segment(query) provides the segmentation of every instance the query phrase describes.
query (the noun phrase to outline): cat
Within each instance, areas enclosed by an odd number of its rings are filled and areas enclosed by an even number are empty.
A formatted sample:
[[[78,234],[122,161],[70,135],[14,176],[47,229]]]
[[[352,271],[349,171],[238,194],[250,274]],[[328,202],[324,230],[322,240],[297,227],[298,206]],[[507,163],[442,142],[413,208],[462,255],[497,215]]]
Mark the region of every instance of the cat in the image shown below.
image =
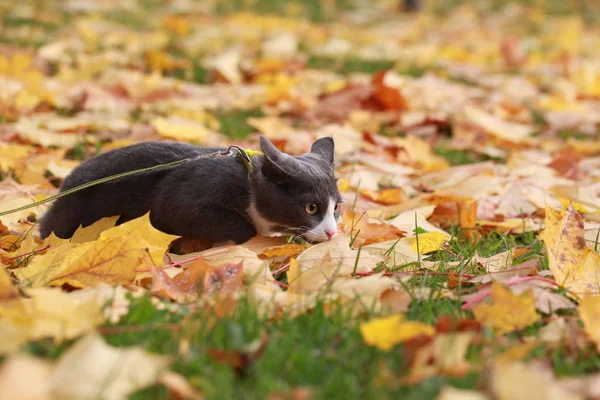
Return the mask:
[[[60,238],[70,238],[79,226],[88,226],[104,217],[118,216],[117,225],[142,216],[150,211],[150,221],[155,228],[166,233],[188,238],[228,242],[243,243],[257,234],[268,236],[291,235],[313,242],[327,241],[336,235],[342,200],[334,173],[334,140],[329,137],[318,139],[312,145],[310,152],[299,156],[292,156],[279,151],[266,137],[260,136],[260,144],[263,155],[251,157],[251,172],[238,157],[216,158],[196,158],[226,149],[200,147],[188,144],[168,142],[145,142],[109,151],[85,161],[67,176],[60,188],[60,192],[97,179],[137,169],[144,168],[188,158],[194,158],[185,163],[123,177],[78,191],[56,200],[40,221],[40,234],[43,239],[53,232]]]

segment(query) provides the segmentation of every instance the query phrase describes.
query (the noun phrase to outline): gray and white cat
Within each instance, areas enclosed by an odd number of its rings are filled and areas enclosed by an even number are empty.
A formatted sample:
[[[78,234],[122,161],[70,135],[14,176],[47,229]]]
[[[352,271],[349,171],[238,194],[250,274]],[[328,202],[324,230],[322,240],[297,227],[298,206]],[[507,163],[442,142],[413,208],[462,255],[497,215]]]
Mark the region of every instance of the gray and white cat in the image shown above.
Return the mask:
[[[185,237],[221,241],[245,242],[258,233],[264,235],[292,234],[316,243],[327,240],[336,235],[341,199],[334,175],[334,142],[332,138],[323,138],[314,142],[309,153],[295,157],[281,152],[265,138],[261,136],[260,143],[264,155],[251,157],[253,168],[250,174],[238,157],[218,158],[196,158],[183,164],[140,173],[81,190],[56,200],[41,220],[40,232],[43,239],[53,232],[60,238],[70,238],[80,225],[87,226],[104,217],[120,215],[117,225],[139,217],[149,212],[152,226],[166,233]],[[61,191],[101,178],[125,172],[203,155],[226,149],[199,147],[182,143],[146,142],[110,151],[85,161],[64,180]]]

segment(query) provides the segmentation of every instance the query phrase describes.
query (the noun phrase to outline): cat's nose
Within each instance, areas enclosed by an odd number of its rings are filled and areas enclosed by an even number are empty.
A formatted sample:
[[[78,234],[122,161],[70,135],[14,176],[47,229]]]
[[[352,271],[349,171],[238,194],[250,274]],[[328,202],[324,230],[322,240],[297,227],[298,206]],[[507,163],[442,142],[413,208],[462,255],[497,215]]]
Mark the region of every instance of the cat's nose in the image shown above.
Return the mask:
[[[333,238],[336,234],[338,232],[334,231],[326,230],[325,232],[328,238],[329,239]]]

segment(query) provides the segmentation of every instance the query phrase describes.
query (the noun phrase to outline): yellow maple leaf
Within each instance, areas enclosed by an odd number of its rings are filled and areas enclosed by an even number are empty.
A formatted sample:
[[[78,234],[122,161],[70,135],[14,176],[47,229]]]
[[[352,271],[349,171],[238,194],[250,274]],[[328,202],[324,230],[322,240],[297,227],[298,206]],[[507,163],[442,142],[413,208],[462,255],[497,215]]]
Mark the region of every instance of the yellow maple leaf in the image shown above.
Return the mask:
[[[30,288],[25,290],[26,297],[0,303],[0,353],[16,350],[21,343],[45,337],[50,337],[59,340],[72,338],[92,330],[104,321],[104,315],[101,308],[100,303],[96,297],[83,298],[74,293],[66,293],[56,288]]]
[[[11,169],[15,170],[21,166],[34,152],[35,154],[35,149],[31,146],[22,145],[9,143],[0,143],[0,170],[5,171]]]
[[[421,335],[425,335],[430,336],[434,334],[436,330],[432,326],[418,322],[410,321],[404,321],[403,315],[392,315],[394,316],[373,319],[360,325],[360,329],[364,342],[368,345],[377,347],[385,351],[390,351],[395,345],[406,341]]]
[[[426,233],[418,235],[418,240],[416,236],[407,238],[408,243],[410,243],[411,247],[416,251],[418,250],[420,254],[426,254],[431,252],[440,250],[443,248],[443,244],[451,237],[445,233],[437,232],[428,232]]]
[[[549,207],[546,207],[545,228],[540,235],[545,244],[548,256],[549,268],[552,272],[556,281],[575,294],[580,296],[586,293],[597,293],[600,289],[599,283],[600,279],[600,255],[587,247],[585,242],[583,220],[581,216],[572,205],[565,211],[556,211]]]
[[[520,295],[516,295],[503,285],[495,281],[492,283],[491,292],[491,304],[482,303],[476,306],[473,311],[476,319],[483,324],[492,327],[501,335],[517,330],[523,329],[539,320],[539,316],[536,311],[535,302],[535,298],[531,289],[529,289]]]
[[[578,309],[580,317],[584,324],[584,328],[589,338],[595,343],[597,348],[600,349],[600,297],[587,295],[581,299]]]
[[[132,283],[136,275],[135,270],[141,265],[146,255],[143,240],[131,238],[113,238],[108,240],[101,240],[80,244],[65,243],[52,249],[43,255],[34,257],[27,267],[17,270],[16,274],[18,278],[34,287],[50,285],[55,286],[60,286],[64,284],[79,288],[104,282],[114,286],[121,284]]]
[[[77,229],[69,241],[74,244],[89,242],[96,240],[99,238],[102,232],[115,226],[117,219],[118,221],[119,216],[114,216],[112,217],[103,218],[86,227],[81,226]]]
[[[157,265],[162,265],[163,256],[169,244],[176,236],[165,234],[153,228],[150,223],[148,214],[139,218],[102,232],[98,240],[84,243],[71,243],[64,241],[49,250],[46,254],[34,257],[32,261],[27,267],[19,269],[16,274],[18,278],[34,286],[59,286],[66,284],[78,288],[103,282],[114,286],[133,282],[136,276],[136,269],[145,262]]]

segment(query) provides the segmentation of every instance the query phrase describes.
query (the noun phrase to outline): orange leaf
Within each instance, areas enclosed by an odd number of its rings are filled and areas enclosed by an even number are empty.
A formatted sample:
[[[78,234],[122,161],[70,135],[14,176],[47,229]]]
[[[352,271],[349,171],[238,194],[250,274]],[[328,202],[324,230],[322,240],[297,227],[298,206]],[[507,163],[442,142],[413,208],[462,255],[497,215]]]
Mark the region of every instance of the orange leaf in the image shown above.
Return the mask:
[[[234,308],[237,301],[236,294],[243,286],[244,275],[243,262],[236,264],[225,264],[211,269],[205,274],[203,285],[204,292],[202,297],[213,310],[218,318],[229,314]]]
[[[295,244],[292,243],[281,246],[273,247],[265,249],[262,254],[268,258],[283,257],[291,257],[295,256],[301,252],[308,247],[306,244]]]
[[[192,264],[184,271],[172,278],[160,267],[151,266],[152,278],[153,278],[151,292],[178,302],[183,303],[190,302],[196,299],[198,294],[198,282],[205,277],[206,272],[211,268],[203,259],[199,259]]]
[[[373,99],[377,102],[386,110],[400,111],[408,109],[408,106],[406,101],[398,89],[385,85],[384,81],[384,77],[387,71],[380,71],[373,76],[372,80],[372,84],[375,90],[373,94]]]
[[[350,210],[344,210],[342,217],[344,225],[344,231],[348,233],[352,236],[358,234],[358,235],[354,242],[353,247],[357,247],[361,245],[365,245],[398,239],[405,236],[405,232],[390,224],[384,223],[372,223],[368,221],[368,216],[359,212],[353,212]]]
[[[362,195],[369,199],[381,204],[388,205],[395,205],[403,203],[405,201],[405,197],[402,189],[396,188],[389,189],[385,189],[379,192],[375,192],[367,189],[362,189],[358,192]]]
[[[446,228],[452,225],[457,225],[462,229],[464,234],[468,237],[475,233],[476,223],[477,201],[472,199],[467,200],[461,200],[438,204],[433,213],[428,219],[432,224],[438,224],[444,228]]]

